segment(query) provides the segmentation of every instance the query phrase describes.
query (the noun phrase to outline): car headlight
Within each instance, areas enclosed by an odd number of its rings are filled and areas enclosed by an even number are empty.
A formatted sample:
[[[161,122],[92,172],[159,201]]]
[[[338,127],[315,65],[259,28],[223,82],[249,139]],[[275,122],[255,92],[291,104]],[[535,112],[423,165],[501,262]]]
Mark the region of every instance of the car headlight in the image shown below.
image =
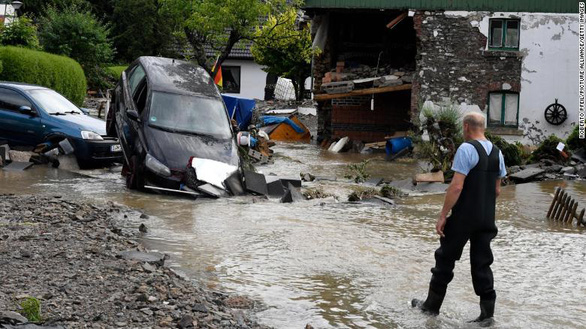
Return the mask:
[[[171,172],[170,169],[155,158],[149,154],[147,154],[145,161],[145,166],[152,171],[163,176],[171,176]]]
[[[81,131],[81,135],[84,140],[103,140],[102,136],[92,131]]]

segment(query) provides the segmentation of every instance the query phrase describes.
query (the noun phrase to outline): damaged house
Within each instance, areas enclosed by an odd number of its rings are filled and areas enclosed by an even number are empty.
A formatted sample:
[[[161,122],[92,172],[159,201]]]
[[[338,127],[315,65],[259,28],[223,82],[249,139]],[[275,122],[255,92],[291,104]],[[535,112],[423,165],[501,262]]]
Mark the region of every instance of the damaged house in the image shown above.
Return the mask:
[[[447,1],[395,0],[391,1],[345,0],[306,0],[304,8],[312,20],[314,43],[323,51],[313,61],[314,92],[319,114],[319,137],[323,139],[347,137],[366,142],[380,141],[396,133],[409,129],[424,103],[430,105],[457,103],[462,111],[479,111],[487,117],[488,130],[509,140],[533,144],[552,134],[565,138],[578,122],[578,1],[503,1],[459,0]]]

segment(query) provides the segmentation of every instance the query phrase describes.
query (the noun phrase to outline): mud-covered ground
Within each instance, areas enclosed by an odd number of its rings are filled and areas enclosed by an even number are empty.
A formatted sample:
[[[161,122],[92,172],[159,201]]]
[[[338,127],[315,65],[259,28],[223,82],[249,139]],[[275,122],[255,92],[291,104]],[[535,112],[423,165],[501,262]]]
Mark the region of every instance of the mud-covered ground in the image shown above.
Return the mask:
[[[42,325],[55,325],[67,328],[157,328],[161,327],[188,328],[264,328],[248,318],[248,312],[255,308],[255,302],[244,297],[232,296],[210,290],[195,282],[189,281],[162,264],[167,256],[153,253],[147,255],[154,259],[147,261],[128,259],[124,251],[145,251],[139,242],[141,233],[138,227],[129,228],[127,224],[132,218],[140,223],[140,213],[111,203],[101,206],[71,201],[60,197],[0,195],[0,314],[5,311],[21,311],[19,304],[28,297],[36,297],[41,303]],[[10,321],[0,319],[0,329],[6,324]]]

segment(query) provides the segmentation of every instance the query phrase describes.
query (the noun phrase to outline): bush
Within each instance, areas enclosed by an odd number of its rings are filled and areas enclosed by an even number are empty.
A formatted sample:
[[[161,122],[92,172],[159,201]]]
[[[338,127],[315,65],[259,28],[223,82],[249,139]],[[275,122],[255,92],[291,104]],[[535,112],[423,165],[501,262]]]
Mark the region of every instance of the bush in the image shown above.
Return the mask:
[[[115,83],[119,81],[121,76],[122,72],[127,69],[128,65],[124,66],[111,66],[106,68],[106,71],[108,75],[109,79]]]
[[[429,161],[433,166],[432,171],[442,171],[447,174],[447,178],[451,175],[449,172],[452,161],[459,146],[463,141],[461,123],[461,113],[458,104],[446,103],[448,104],[442,104],[438,110],[426,106],[420,105],[420,111],[423,117],[422,122],[416,122],[420,129],[411,136],[415,144],[415,155],[419,158]],[[424,141],[421,137],[426,130],[429,136],[429,141]]]
[[[0,47],[0,59],[3,63],[3,70],[0,74],[0,80],[20,82],[41,85],[55,90],[80,107],[85,97],[87,85],[84,73],[80,65],[76,62],[69,58],[23,48],[8,46],[10,47]]]
[[[557,146],[559,142],[563,142],[561,139],[554,135],[550,135],[546,140],[544,140],[532,154],[530,160],[532,162],[537,162],[544,159],[564,163],[568,160],[564,158],[559,150],[557,150]]]
[[[39,41],[37,35],[37,28],[31,19],[25,16],[24,16],[7,26],[0,24],[0,44],[7,46],[21,46],[33,49],[40,49]]]
[[[40,21],[40,29],[39,34],[41,43],[46,51],[73,58],[80,63],[87,77],[90,88],[103,89],[110,87],[107,79],[108,75],[105,68],[105,64],[111,62],[114,53],[111,43],[108,39],[109,30],[108,26],[102,24],[90,11],[79,6],[69,6],[60,11],[53,7],[49,7]]]
[[[492,135],[489,133],[485,133],[485,136],[496,146],[500,149],[504,157],[506,167],[508,167],[521,165],[523,162],[522,155],[522,151],[517,144],[513,144],[509,143],[502,138],[498,136]]]
[[[569,149],[572,150],[578,150],[582,148],[586,149],[586,139],[580,139],[579,136],[579,127],[577,124],[576,126],[572,132],[567,139],[566,143]]]

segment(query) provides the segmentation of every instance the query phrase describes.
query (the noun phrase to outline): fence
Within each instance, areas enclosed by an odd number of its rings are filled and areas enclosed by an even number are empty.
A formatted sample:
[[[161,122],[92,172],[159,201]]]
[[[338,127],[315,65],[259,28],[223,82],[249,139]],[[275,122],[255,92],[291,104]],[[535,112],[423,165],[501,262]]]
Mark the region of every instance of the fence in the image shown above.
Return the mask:
[[[581,210],[580,214],[578,214],[578,202],[576,201],[567,193],[562,188],[558,187],[556,190],[554,198],[550,206],[549,210],[547,214],[547,218],[553,220],[572,224],[574,219],[578,220],[577,221],[577,225],[580,226],[581,225],[586,226],[586,221],[584,221],[585,208]]]

